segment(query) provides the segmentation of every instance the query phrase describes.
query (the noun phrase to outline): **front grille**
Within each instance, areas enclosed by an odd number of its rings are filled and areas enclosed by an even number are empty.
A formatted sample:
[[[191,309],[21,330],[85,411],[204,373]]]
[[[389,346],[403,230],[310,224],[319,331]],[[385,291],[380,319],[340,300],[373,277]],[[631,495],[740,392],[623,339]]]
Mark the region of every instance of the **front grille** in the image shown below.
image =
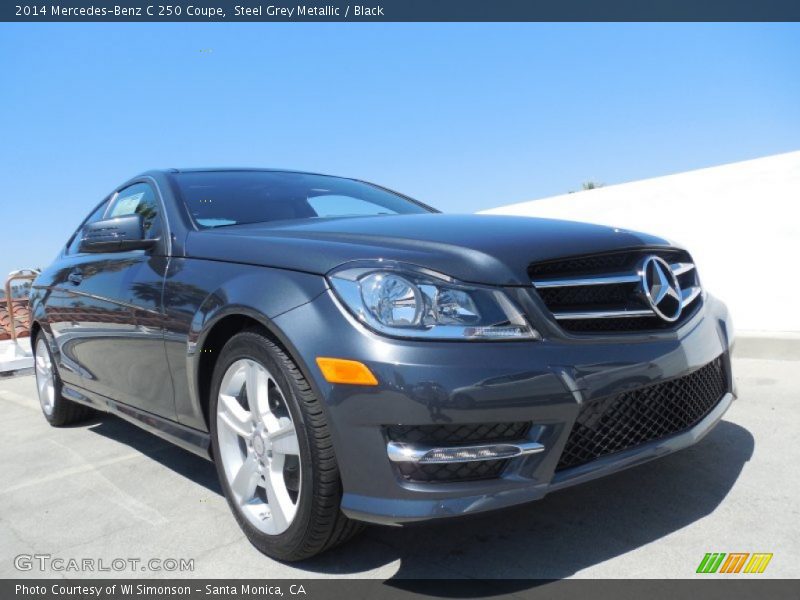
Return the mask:
[[[451,447],[521,440],[526,437],[530,428],[530,422],[507,422],[487,424],[411,425],[393,425],[386,427],[387,436],[391,441],[411,444]],[[470,481],[496,478],[500,476],[508,463],[508,459],[472,461],[458,463],[422,464],[411,462],[399,462],[395,463],[400,474],[405,480],[413,482],[438,483]]]
[[[628,302],[638,283],[629,283],[625,284],[576,286],[549,288],[542,288],[538,292],[543,301],[550,307],[554,307],[556,310],[572,308],[579,308],[589,306],[603,306],[624,305]]]
[[[727,391],[727,380],[723,356],[686,376],[600,399],[582,405],[556,469],[560,470],[578,466],[601,457],[684,431],[695,425],[715,407]]]
[[[635,249],[572,257],[550,260],[537,263],[530,266],[529,273],[532,279],[558,277],[596,275],[614,272],[630,271],[636,267],[643,256],[653,254],[660,256],[669,262],[692,262],[688,252],[679,249],[667,248],[652,249]]]
[[[609,334],[618,333],[637,333],[649,331],[667,330],[675,326],[676,324],[665,321],[658,317],[651,317],[628,318],[610,319],[564,319],[559,321],[559,325],[564,329],[574,333],[584,333],[588,334],[595,333]],[[689,313],[685,314],[677,323],[679,324],[695,312],[691,308]]]
[[[666,248],[652,249],[642,248],[546,261],[529,266],[529,274],[538,294],[562,329],[575,333],[607,333],[653,331],[674,328],[690,317],[700,305],[700,283],[691,257],[683,250]],[[675,321],[669,322],[654,313],[644,293],[640,273],[644,260],[650,256],[657,256],[667,261],[681,288],[681,316]]]

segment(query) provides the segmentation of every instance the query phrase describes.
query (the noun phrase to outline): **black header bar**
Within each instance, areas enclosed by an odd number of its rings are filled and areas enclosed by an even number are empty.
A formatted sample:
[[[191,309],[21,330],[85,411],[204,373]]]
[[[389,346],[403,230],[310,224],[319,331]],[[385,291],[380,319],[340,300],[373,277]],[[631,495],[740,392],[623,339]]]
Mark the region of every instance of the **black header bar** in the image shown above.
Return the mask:
[[[396,600],[436,598],[450,600],[457,598],[505,600],[568,600],[587,598],[595,600],[673,600],[677,598],[701,598],[711,600],[797,600],[800,584],[797,580],[783,580],[730,578],[711,580],[497,580],[409,580],[299,579],[295,580],[153,579],[68,579],[60,580],[34,579],[0,580],[0,596],[5,600],[196,600],[353,600],[363,598],[378,600]]]
[[[796,0],[366,0],[362,3],[334,0],[324,2],[236,0],[193,0],[156,3],[152,0],[56,0],[40,1],[6,0],[0,4],[0,21],[15,22],[342,22],[651,22],[697,21],[702,22],[800,21],[800,1]]]

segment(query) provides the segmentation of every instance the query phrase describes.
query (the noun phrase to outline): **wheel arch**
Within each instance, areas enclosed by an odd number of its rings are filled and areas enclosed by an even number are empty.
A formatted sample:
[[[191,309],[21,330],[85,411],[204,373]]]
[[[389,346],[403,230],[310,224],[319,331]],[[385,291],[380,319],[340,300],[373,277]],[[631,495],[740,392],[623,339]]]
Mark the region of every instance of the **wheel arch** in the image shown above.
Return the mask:
[[[49,326],[46,320],[44,305],[40,290],[34,288],[34,292],[31,297],[28,304],[30,312],[30,337],[31,349],[33,350],[36,337],[41,331],[49,332]],[[53,346],[50,340],[46,340],[50,346],[52,351],[58,351]]]
[[[209,413],[211,385],[215,366],[222,348],[233,336],[243,331],[254,330],[261,332],[282,349],[295,363],[318,398],[320,392],[310,373],[307,365],[300,354],[280,328],[276,326],[272,320],[262,314],[243,307],[231,309],[213,320],[198,339],[196,349],[196,368],[193,376],[198,401],[202,410],[206,425],[210,429],[210,417]]]

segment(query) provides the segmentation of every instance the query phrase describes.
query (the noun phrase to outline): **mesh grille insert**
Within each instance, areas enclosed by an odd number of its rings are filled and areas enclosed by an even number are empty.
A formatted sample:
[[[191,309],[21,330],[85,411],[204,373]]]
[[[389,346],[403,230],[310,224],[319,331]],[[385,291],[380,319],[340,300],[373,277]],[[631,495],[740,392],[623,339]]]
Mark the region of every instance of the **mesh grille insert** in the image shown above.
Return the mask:
[[[518,440],[525,437],[530,426],[529,422],[510,422],[508,423],[437,425],[393,425],[387,427],[387,433],[390,440],[398,442],[414,444],[445,445],[487,443],[498,441]]]
[[[455,482],[470,481],[496,478],[500,476],[508,463],[507,459],[478,461],[461,463],[437,464],[397,463],[398,469],[403,478],[409,481],[434,483],[435,482]]]
[[[596,400],[582,406],[557,467],[556,471],[581,465],[601,457],[684,431],[695,425],[715,407],[727,391],[727,379],[722,355],[710,363],[686,376],[616,395]]]
[[[532,279],[547,277],[557,277],[599,275],[614,271],[625,271],[636,267],[641,258],[647,255],[654,254],[663,258],[669,262],[692,262],[689,254],[683,250],[673,249],[643,249],[630,250],[550,260],[532,264],[529,268],[529,274]]]

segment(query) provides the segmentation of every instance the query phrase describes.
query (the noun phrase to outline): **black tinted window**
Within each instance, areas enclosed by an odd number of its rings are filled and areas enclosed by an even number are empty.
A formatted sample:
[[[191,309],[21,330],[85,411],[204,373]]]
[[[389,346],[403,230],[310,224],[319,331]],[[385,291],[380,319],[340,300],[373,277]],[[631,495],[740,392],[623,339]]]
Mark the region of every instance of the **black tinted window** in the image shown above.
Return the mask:
[[[78,252],[78,248],[82,237],[83,228],[88,224],[102,219],[108,205],[108,199],[106,199],[88,216],[77,231],[73,235],[68,244],[67,250],[67,254],[74,254]]]
[[[161,222],[159,204],[152,187],[144,183],[137,183],[120,191],[114,200],[105,218],[120,217],[135,214],[141,215],[143,219],[143,225],[148,239],[158,238],[161,234]]]
[[[174,175],[184,201],[195,223],[202,228],[248,223],[295,219],[308,219],[333,217],[426,213],[428,209],[406,198],[366,183],[335,177],[295,173],[262,171],[181,172]]]

